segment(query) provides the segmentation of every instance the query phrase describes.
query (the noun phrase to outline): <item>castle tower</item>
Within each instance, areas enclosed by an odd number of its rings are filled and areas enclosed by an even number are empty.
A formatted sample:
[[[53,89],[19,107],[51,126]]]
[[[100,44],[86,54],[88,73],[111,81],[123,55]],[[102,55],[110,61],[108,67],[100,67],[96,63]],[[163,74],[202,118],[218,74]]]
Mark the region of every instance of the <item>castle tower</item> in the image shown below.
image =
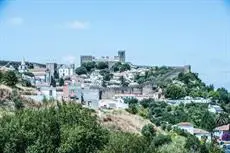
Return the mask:
[[[119,60],[121,63],[125,63],[126,59],[125,50],[119,50],[118,53]]]

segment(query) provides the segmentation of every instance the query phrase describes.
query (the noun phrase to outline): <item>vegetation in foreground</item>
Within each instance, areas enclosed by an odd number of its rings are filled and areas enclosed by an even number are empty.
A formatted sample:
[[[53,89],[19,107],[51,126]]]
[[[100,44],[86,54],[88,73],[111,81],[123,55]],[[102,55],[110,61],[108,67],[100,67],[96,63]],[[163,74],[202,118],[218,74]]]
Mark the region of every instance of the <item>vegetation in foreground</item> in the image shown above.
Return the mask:
[[[38,109],[22,109],[16,110],[15,115],[4,115],[0,120],[0,153],[79,153],[152,153],[174,152],[178,149],[184,147],[185,152],[200,152],[203,147],[199,141],[192,141],[192,143],[186,144],[188,143],[183,144],[176,142],[179,141],[177,137],[182,138],[174,132],[171,134],[166,135],[162,134],[157,134],[155,128],[151,123],[144,126],[140,134],[127,133],[119,131],[114,131],[108,130],[101,126],[97,120],[96,113],[77,104],[58,104],[56,107],[45,107]],[[210,148],[205,147],[206,150]]]

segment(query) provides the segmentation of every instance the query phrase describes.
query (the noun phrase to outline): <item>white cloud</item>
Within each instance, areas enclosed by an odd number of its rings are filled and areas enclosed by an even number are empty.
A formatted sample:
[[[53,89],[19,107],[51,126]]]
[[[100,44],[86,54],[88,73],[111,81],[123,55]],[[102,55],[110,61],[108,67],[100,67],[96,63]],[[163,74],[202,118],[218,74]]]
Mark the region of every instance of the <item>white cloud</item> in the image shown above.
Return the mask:
[[[23,24],[24,22],[23,18],[19,17],[12,17],[14,18],[10,18],[8,21],[8,22],[10,25],[19,26]]]
[[[74,64],[76,60],[76,57],[72,55],[66,55],[68,56],[64,56],[62,59],[63,62],[65,63]]]
[[[66,24],[66,27],[69,28],[73,29],[80,30],[88,29],[89,27],[89,22],[75,20],[75,21],[70,22]]]

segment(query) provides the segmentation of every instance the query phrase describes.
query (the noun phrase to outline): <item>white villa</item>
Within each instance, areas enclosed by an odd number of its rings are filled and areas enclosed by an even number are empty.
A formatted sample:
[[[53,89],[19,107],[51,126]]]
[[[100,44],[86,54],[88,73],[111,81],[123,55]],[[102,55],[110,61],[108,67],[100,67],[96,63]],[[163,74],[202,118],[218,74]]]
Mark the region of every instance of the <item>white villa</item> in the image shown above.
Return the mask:
[[[74,68],[75,68],[74,64],[70,64],[72,65],[62,65],[58,68],[59,78],[63,78],[70,77],[73,75],[74,75]]]
[[[183,122],[179,123],[175,126],[177,127],[193,135],[194,135],[200,140],[204,137],[208,138],[207,139],[207,141],[211,141],[211,134],[209,132],[202,129],[194,128],[193,124],[189,122]]]

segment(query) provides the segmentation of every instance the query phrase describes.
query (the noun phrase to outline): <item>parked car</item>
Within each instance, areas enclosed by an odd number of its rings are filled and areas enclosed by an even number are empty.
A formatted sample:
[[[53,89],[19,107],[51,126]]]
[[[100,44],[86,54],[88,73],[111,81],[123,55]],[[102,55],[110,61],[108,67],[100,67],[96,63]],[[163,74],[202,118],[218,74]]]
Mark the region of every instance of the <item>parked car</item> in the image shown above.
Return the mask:
[[[230,144],[226,145],[223,145],[223,147],[224,153],[230,153]]]

